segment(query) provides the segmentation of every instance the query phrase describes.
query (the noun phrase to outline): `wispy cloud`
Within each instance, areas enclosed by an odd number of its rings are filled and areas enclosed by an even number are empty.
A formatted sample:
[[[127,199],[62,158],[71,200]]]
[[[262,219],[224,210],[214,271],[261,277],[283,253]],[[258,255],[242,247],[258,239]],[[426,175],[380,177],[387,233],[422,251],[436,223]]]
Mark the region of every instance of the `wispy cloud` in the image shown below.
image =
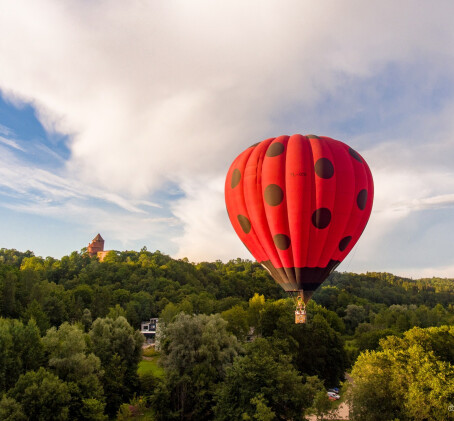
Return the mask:
[[[248,145],[273,135],[295,132],[321,133],[346,141],[363,153],[372,168],[376,184],[376,211],[366,231],[367,236],[354,260],[372,265],[381,240],[394,229],[402,230],[415,214],[452,205],[454,151],[452,113],[454,109],[454,63],[450,46],[454,44],[451,18],[454,8],[450,0],[415,6],[412,1],[374,3],[351,0],[315,2],[287,1],[284,6],[268,0],[213,2],[208,0],[155,2],[132,1],[126,9],[122,1],[91,3],[69,0],[63,5],[52,0],[10,0],[0,5],[0,36],[8,41],[0,45],[0,56],[9,66],[0,66],[0,89],[9,99],[33,104],[45,129],[67,134],[70,153],[67,162],[61,161],[58,171],[10,160],[20,149],[1,140],[7,154],[0,159],[0,185],[32,206],[45,203],[43,213],[58,205],[66,212],[69,203],[97,200],[134,215],[126,223],[139,226],[148,216],[166,213],[170,220],[159,221],[162,226],[174,223],[173,213],[182,226],[169,235],[179,247],[178,255],[195,259],[249,256],[230,229],[224,210],[222,188],[224,175],[232,159]],[[154,199],[153,193],[168,187],[181,193],[170,205]],[[3,139],[12,139],[6,128],[0,129]],[[115,230],[115,218],[103,217]],[[436,229],[430,219],[427,229]]]
[[[15,150],[25,151],[15,140],[1,136],[0,137],[0,142],[12,148],[17,149]]]
[[[0,135],[8,136],[12,133],[11,130],[7,127],[1,124],[0,125]]]
[[[454,206],[454,193],[452,194],[447,194],[439,195],[431,197],[427,197],[419,199],[414,199],[409,201],[405,203],[398,203],[394,205],[394,211],[414,211],[434,209],[439,209]]]
[[[34,166],[22,161],[7,151],[0,148],[0,188],[5,189],[11,197],[19,198],[27,204],[20,210],[33,209],[34,203],[51,203],[56,205],[68,200],[84,200],[95,199],[113,204],[129,212],[146,214],[147,212],[140,207],[144,205],[150,207],[161,208],[159,204],[148,201],[128,199],[121,195],[110,192],[73,178],[63,171],[59,174]],[[42,208],[43,213],[50,208]]]

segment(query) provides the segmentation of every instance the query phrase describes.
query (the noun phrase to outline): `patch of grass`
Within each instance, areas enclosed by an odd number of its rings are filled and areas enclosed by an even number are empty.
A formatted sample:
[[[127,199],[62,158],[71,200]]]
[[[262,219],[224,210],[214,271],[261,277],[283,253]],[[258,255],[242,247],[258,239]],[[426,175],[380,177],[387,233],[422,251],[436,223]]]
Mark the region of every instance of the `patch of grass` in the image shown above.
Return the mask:
[[[150,360],[142,360],[139,364],[138,370],[138,374],[139,376],[143,375],[147,373],[152,373],[154,377],[161,378],[165,377],[164,376],[164,370],[158,363],[158,358],[154,358]]]
[[[159,352],[154,349],[156,348],[149,346],[151,347],[143,348],[142,353],[143,356],[148,357],[152,357],[159,356]]]

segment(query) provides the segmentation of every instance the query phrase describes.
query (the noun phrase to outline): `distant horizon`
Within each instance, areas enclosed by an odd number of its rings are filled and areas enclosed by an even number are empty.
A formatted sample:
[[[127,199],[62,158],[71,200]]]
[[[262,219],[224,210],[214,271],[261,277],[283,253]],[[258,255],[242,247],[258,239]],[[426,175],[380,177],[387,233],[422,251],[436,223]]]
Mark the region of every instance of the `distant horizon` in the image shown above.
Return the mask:
[[[437,278],[449,280],[454,280],[454,277],[444,276],[420,276],[404,275],[389,271],[383,270],[368,270],[359,272],[350,270],[342,270],[342,263],[333,271],[340,273],[366,274],[369,273],[388,273],[401,278],[415,280]],[[48,257],[59,260],[66,256],[70,256],[74,252],[81,253],[86,246],[78,250],[73,250],[66,254],[61,255],[61,257],[50,256],[50,255],[45,256],[37,254],[32,249],[20,250],[14,248],[2,247],[1,248],[9,250],[15,250],[21,253],[29,251],[33,253],[35,257],[45,259]],[[188,262],[194,265],[205,262],[210,263],[218,261],[218,260],[225,264],[232,260],[240,259],[260,264],[255,260],[253,256],[249,257],[242,257],[238,256],[227,260],[218,259],[210,260],[193,261],[188,258]],[[126,249],[122,250],[118,249],[105,249],[104,252],[114,251],[115,252],[127,252],[131,251],[140,253],[142,248],[147,246],[143,246],[139,249]],[[147,248],[147,252],[153,253],[157,251],[172,258],[172,259],[179,260],[185,259],[187,257],[174,257],[167,253],[159,249],[151,250]]]

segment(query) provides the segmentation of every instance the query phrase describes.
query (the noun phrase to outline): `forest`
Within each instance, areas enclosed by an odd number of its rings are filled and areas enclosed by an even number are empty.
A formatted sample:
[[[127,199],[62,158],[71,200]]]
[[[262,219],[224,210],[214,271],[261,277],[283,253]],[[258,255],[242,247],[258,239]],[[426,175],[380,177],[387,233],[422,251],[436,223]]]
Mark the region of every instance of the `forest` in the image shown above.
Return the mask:
[[[82,250],[59,259],[37,257],[30,251],[0,249],[0,420],[304,420],[310,414],[321,420],[338,403],[328,400],[326,389],[341,388],[342,401],[349,403],[351,420],[447,420],[454,415],[454,280],[435,278],[414,280],[385,273],[354,274],[334,272],[316,292],[308,307],[308,324],[294,325],[294,304],[258,263],[242,260],[193,263],[185,259],[176,260],[158,251],[150,252],[145,247],[139,251],[109,252],[102,263]],[[143,347],[144,337],[139,333],[140,322],[159,316],[158,346],[154,349]],[[152,370],[143,370],[143,361],[153,362]],[[352,376],[354,383],[346,381],[345,372]]]

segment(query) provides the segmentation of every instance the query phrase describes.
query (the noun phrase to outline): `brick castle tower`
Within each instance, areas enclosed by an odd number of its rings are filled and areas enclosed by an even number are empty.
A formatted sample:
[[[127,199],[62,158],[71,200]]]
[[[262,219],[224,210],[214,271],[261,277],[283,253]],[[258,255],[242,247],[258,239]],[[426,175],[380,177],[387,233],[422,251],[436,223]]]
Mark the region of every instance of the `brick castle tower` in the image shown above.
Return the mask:
[[[99,251],[100,252],[104,252],[104,240],[99,233],[98,233],[96,237],[93,240],[88,246],[88,252],[90,257],[97,256]]]

